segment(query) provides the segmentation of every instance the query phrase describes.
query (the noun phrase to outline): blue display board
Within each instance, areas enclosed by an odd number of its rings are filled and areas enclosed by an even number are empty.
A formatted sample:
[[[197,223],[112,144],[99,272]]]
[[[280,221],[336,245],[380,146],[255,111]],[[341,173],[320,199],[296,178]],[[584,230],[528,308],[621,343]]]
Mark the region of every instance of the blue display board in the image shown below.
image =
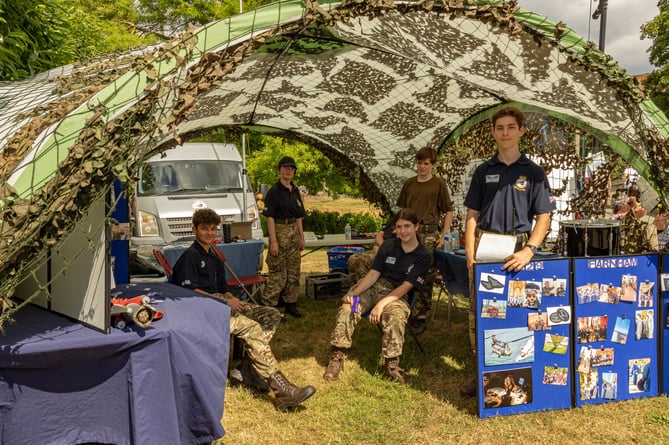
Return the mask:
[[[575,404],[579,406],[658,395],[658,299],[658,255],[638,255],[630,256],[575,258],[573,266],[574,300],[574,356]]]
[[[531,262],[522,271],[510,273],[501,270],[502,263],[475,264],[475,277],[477,313],[478,413],[480,417],[498,416],[546,410],[570,408],[572,404],[571,334],[572,330],[570,259],[562,258]]]
[[[110,245],[110,252],[115,283],[118,284],[130,282],[130,240],[129,206],[124,187],[119,181],[115,179],[110,199],[113,206],[111,216],[113,220],[110,229],[111,238]]]
[[[663,327],[662,356],[661,364],[660,362],[663,377],[662,382],[662,392],[665,394],[669,394],[669,358],[669,331],[669,255],[664,254],[662,257],[662,269],[663,273],[660,277],[660,281],[658,285],[660,289],[663,303],[660,309],[660,322]]]

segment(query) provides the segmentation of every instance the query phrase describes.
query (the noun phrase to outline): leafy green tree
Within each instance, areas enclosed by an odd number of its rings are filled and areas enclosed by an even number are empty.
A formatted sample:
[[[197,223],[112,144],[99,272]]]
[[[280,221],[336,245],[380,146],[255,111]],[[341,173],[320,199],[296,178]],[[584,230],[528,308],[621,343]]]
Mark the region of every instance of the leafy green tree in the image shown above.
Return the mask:
[[[642,32],[641,37],[653,40],[649,54],[649,60],[654,66],[661,67],[653,72],[646,78],[645,87],[651,98],[660,109],[669,117],[669,0],[658,0],[659,14],[641,27]]]
[[[258,146],[249,145],[251,153],[247,158],[247,168],[253,184],[272,184],[278,180],[277,167],[279,160],[284,156],[290,156],[294,158],[298,166],[295,178],[295,184],[307,187],[310,193],[316,193],[327,189],[329,193],[335,196],[344,193],[356,196],[360,195],[357,188],[350,186],[346,178],[342,177],[330,160],[319,151],[303,143],[285,140],[271,136],[261,135],[257,141],[262,145]]]
[[[0,80],[17,80],[56,67],[95,56],[125,49],[153,41],[137,34],[135,26],[137,15],[133,7],[133,0],[114,0],[103,2],[88,0],[0,0]]]
[[[141,22],[155,33],[168,35],[177,34],[183,31],[189,23],[199,27],[213,21],[234,15],[239,12],[239,1],[231,0],[137,0],[137,6]],[[271,2],[271,0],[244,0],[242,10],[247,11]]]

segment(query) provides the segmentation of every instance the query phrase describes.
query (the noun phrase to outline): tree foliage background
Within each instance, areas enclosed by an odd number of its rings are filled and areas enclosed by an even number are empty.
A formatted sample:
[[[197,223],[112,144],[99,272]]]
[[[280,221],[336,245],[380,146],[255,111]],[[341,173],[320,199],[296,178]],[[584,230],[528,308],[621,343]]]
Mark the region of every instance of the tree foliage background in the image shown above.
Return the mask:
[[[642,34],[642,38],[653,40],[649,54],[649,61],[655,66],[660,68],[650,73],[645,82],[645,88],[651,98],[658,107],[663,111],[666,116],[669,116],[669,0],[658,0],[657,4],[660,13],[641,27]]]
[[[198,26],[239,13],[239,2],[215,0],[107,0],[103,2],[92,0],[0,0],[0,80],[18,80],[57,67],[94,57],[166,40],[184,31],[189,23]],[[314,193],[326,189],[333,195],[343,194],[359,195],[357,187],[349,185],[329,160],[320,152],[302,143],[278,139],[270,136],[253,135],[248,138],[250,150],[247,167],[255,188],[260,184],[271,184],[277,180],[276,166],[281,156],[287,155],[295,158],[299,166],[295,181]],[[234,143],[241,148],[241,136],[237,134],[229,135],[222,131],[213,133],[207,140]],[[270,0],[244,0],[243,9],[248,10],[270,3]]]

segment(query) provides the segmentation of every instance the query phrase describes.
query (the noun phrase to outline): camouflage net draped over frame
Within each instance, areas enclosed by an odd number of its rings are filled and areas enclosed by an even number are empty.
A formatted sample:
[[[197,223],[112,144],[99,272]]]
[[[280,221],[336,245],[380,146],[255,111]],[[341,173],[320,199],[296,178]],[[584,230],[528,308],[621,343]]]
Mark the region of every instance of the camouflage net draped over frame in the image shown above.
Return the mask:
[[[263,79],[245,85],[249,91],[261,84],[258,96],[236,88],[230,77],[247,74],[256,67],[249,63],[244,74],[237,71],[260,49],[266,50],[267,73],[295,74],[296,84],[286,87],[304,102],[299,84],[302,66],[289,59],[281,65],[280,61],[297,42],[322,41],[329,36],[328,45],[336,49],[337,38],[324,28],[335,25],[342,34],[346,25],[366,20],[400,20],[407,16],[418,31],[424,26],[419,20],[469,20],[484,33],[494,28],[495,38],[517,34],[526,29],[514,16],[519,10],[515,2],[484,6],[462,1],[398,3],[388,0],[342,2],[336,9],[326,9],[309,0],[300,20],[255,33],[251,39],[224,43],[203,54],[195,52],[196,45],[208,35],[190,30],[178,39],[157,47],[90,61],[47,74],[46,82],[17,82],[11,90],[25,109],[0,124],[6,138],[0,160],[3,187],[0,191],[0,301],[4,310],[0,316],[0,329],[21,305],[13,306],[9,298],[25,277],[39,281],[33,272],[47,261],[47,254],[59,256],[59,247],[75,228],[94,201],[106,198],[115,177],[131,190],[135,170],[147,154],[156,147],[166,149],[188,136],[222,124],[238,130],[246,126],[275,124],[276,134],[303,140],[322,150],[353,180],[359,180],[366,197],[388,209],[404,178],[413,170],[413,154],[422,144],[438,147],[454,128],[438,125],[441,119],[460,110],[456,104],[436,103],[429,93],[420,96],[421,106],[432,103],[434,114],[422,113],[422,121],[414,116],[421,109],[411,106],[412,92],[364,129],[389,131],[372,139],[365,131],[346,126],[348,117],[364,122],[369,113],[358,103],[345,97],[331,103],[328,119],[317,118],[295,110],[300,101],[262,91]],[[632,108],[644,97],[635,83],[615,64],[591,47],[581,55],[569,54],[570,61],[598,74],[608,89],[613,87],[626,107]],[[454,181],[471,159],[488,157],[493,146],[486,125],[478,126],[443,151],[445,172],[454,191],[462,184]],[[643,137],[645,154],[651,166],[650,178],[660,191],[667,187],[667,141],[650,129]],[[7,185],[21,163],[37,162],[40,156],[53,156],[57,168],[53,176],[33,179],[28,197]],[[603,210],[602,185],[612,167],[607,163],[568,205],[595,214]],[[573,149],[561,144],[553,151],[547,149],[541,153],[547,171],[559,167],[578,169],[582,161]],[[352,96],[358,86],[370,85],[367,98],[383,97],[384,85],[373,76],[343,77],[332,85],[349,88]],[[29,153],[51,127],[68,147],[31,158]],[[112,110],[91,99],[98,93],[112,89],[110,96],[127,94],[128,83],[137,82],[137,91],[120,107]],[[473,115],[509,98],[480,95],[468,88],[462,88],[462,101],[472,96],[480,102],[462,108]],[[397,79],[413,77],[417,64],[408,67],[404,58],[384,51],[385,63],[398,69]],[[69,130],[55,125],[76,114],[88,116],[82,129]],[[555,45],[563,28],[557,25],[554,37],[533,33],[537,47]],[[206,114],[199,102],[210,103],[219,115]],[[462,82],[446,79],[442,90],[462,86]],[[315,70],[331,70],[334,63],[325,59]],[[85,229],[80,229],[91,250],[95,241]],[[226,81],[226,96],[212,94]],[[341,126],[338,131],[322,130],[333,121]],[[39,291],[49,295],[49,283],[39,282]],[[387,136],[421,136],[397,142]],[[268,47],[282,41],[277,37],[287,38],[274,53]],[[130,76],[138,72],[146,85]],[[240,107],[233,101],[247,95]],[[397,121],[402,116],[414,117],[409,121]],[[57,275],[68,272],[66,263]],[[359,37],[359,45],[372,44]],[[383,150],[385,158],[373,158]],[[29,106],[31,100],[42,105]],[[611,165],[618,161],[611,155]],[[425,74],[434,68],[428,65]]]

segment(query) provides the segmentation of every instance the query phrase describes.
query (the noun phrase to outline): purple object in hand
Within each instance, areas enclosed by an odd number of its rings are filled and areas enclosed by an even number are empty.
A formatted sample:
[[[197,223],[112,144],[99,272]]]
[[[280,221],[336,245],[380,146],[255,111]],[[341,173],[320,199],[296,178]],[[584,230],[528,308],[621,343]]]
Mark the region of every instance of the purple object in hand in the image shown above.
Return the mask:
[[[351,309],[352,313],[356,313],[358,312],[358,308],[359,300],[360,299],[359,295],[355,295],[353,298],[351,306]]]

